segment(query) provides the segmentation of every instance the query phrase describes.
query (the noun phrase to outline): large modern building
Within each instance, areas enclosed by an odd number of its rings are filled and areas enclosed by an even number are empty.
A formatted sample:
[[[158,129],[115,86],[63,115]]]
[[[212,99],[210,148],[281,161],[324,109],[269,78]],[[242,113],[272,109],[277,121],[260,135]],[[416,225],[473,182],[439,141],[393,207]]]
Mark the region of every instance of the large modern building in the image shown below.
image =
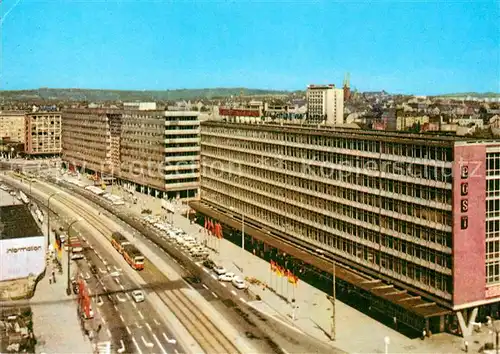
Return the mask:
[[[60,155],[62,146],[61,143],[61,112],[37,112],[35,113],[28,113],[25,117],[25,154],[33,156],[47,156]]]
[[[25,143],[25,111],[0,111],[0,138],[8,138],[10,142]]]
[[[118,179],[119,183],[136,190],[163,198],[171,198],[191,199],[198,196],[199,180],[200,176],[199,165],[200,154],[199,137],[200,125],[197,112],[148,110],[86,109],[72,109],[63,112],[63,161],[74,167],[82,168],[88,172],[112,176]]]
[[[316,123],[325,123],[331,125],[339,125],[344,123],[344,89],[337,88],[332,84],[328,85],[308,85],[306,95],[307,99],[308,121]]]
[[[500,309],[500,142],[478,142],[446,137],[352,130],[332,127],[312,128],[290,125],[248,124],[208,121],[201,125],[201,201],[190,203],[199,216],[213,218],[222,222],[228,239],[240,228],[242,214],[244,218],[247,250],[259,253],[266,259],[280,259],[307,281],[313,282],[319,278],[318,287],[331,288],[332,263],[335,259],[338,296],[385,318],[394,319],[420,333],[423,327],[434,332],[461,329],[463,334],[467,330],[463,320],[497,313]]]

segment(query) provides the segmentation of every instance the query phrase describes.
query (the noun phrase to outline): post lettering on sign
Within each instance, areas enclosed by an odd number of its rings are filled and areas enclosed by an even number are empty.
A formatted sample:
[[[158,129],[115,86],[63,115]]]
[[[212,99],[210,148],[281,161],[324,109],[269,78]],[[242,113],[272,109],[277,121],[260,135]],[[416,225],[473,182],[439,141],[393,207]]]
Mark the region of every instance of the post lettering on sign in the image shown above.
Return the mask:
[[[462,199],[461,202],[461,212],[464,213],[468,211],[468,200],[466,199]]]
[[[469,187],[468,186],[468,182],[464,182],[462,183],[461,184],[461,189],[460,187],[461,192],[461,196],[467,196],[468,194]]]
[[[469,170],[468,166],[461,166],[461,178],[463,179],[467,179],[469,176]]]
[[[466,230],[468,227],[468,216],[462,216],[461,219],[461,228],[462,230]]]

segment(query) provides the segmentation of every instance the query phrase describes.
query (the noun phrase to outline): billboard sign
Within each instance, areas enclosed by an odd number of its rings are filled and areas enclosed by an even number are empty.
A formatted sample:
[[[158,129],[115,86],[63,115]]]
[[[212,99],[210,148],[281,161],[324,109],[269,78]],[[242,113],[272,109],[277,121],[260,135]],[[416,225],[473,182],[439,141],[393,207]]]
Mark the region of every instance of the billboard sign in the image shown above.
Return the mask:
[[[44,236],[38,236],[32,237],[5,239],[0,241],[0,281],[10,280],[24,278],[31,275],[37,277],[45,268],[46,241]]]
[[[240,109],[226,108],[220,107],[219,110],[219,114],[220,116],[241,117],[260,117],[260,114],[259,110],[244,109]]]

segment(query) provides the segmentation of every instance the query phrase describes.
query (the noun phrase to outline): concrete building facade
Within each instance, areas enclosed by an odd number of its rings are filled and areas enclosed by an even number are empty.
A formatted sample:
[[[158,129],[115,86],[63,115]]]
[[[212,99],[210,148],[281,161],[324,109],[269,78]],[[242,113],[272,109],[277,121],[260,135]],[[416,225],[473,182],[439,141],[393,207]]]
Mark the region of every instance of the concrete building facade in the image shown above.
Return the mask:
[[[59,155],[62,149],[61,130],[61,112],[37,112],[35,113],[28,113],[25,117],[25,154],[33,156],[40,156]]]
[[[255,236],[268,243],[283,242],[287,254],[296,253],[296,257],[331,275],[331,266],[325,265],[326,260],[337,262],[337,286],[349,289],[351,296],[356,293],[373,308],[419,332],[423,328],[436,332],[447,330],[454,326],[466,332],[467,315],[489,315],[499,310],[500,292],[499,252],[500,142],[473,143],[455,138],[352,130],[337,128],[313,128],[259,124],[239,124],[215,121],[202,123],[201,136],[202,156],[201,202],[192,205],[196,210],[224,221],[235,215],[244,215],[245,229],[255,229]]]
[[[333,84],[328,85],[309,85],[307,88],[306,98],[307,96],[308,119],[310,122],[319,123],[325,123],[330,125],[335,124],[344,124],[344,90],[336,88]]]
[[[13,142],[24,143],[26,138],[25,133],[25,111],[0,111],[0,138],[9,138],[9,140]]]
[[[197,112],[147,110],[149,111],[108,109],[72,109],[63,112],[63,160],[72,168],[81,168],[92,174],[112,176],[127,188],[162,198],[188,199],[197,198],[200,174],[199,167],[200,151],[199,140],[200,124]]]

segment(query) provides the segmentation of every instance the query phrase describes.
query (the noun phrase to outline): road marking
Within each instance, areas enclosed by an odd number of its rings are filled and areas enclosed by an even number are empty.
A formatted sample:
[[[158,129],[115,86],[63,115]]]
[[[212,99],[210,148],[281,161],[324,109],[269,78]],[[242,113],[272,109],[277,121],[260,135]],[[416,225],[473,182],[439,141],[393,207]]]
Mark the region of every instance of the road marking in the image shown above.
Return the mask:
[[[128,300],[119,296],[121,295],[118,294],[116,294],[116,298],[121,302],[125,302]]]
[[[128,299],[131,300],[131,298],[129,294],[127,293],[125,294]]]
[[[142,327],[142,325],[141,327],[137,321],[136,323],[136,327],[139,329],[143,328]]]
[[[104,325],[105,323],[106,325],[106,322],[105,318],[101,315],[100,317]]]
[[[122,322],[125,322],[123,317],[120,313],[120,316],[119,316]]]
[[[218,278],[213,274],[211,274],[212,278],[216,280],[218,280]]]
[[[89,288],[87,288],[88,294],[89,295],[93,294],[91,293],[91,289]]]
[[[213,291],[212,294],[215,298],[219,298],[218,297]]]
[[[121,346],[119,350],[118,348],[118,353],[123,353],[125,350],[125,346],[123,340],[120,340]]]
[[[201,285],[207,290],[209,290],[209,288],[204,284]]]
[[[108,264],[106,260],[102,260],[101,258],[103,264],[106,266]]]
[[[206,268],[202,268],[204,272],[208,274],[209,272]]]
[[[225,283],[221,283],[222,286],[225,287],[226,287],[226,284]]]
[[[155,324],[159,326],[160,324],[161,326],[161,323],[155,319],[154,320]]]
[[[142,351],[141,351],[139,346],[135,338],[136,337],[132,337],[132,340],[137,350],[138,354],[142,354]]]
[[[144,320],[144,317],[141,311],[138,311],[138,313],[142,320],[143,318]]]
[[[104,274],[108,272],[107,271],[102,269],[103,268],[99,268],[99,271]]]
[[[161,350],[163,354],[167,354],[167,353],[163,347],[155,334],[153,334],[153,337],[157,343]]]
[[[122,270],[123,269],[116,267],[118,266],[114,266],[114,267],[117,272],[121,272]]]
[[[239,297],[240,301],[244,302],[245,304],[246,302],[246,300],[240,297],[240,299]]]
[[[174,351],[176,354],[180,354],[177,349],[174,349]]]
[[[111,339],[112,336],[110,331],[108,327],[107,332],[108,335]]]
[[[112,300],[111,295],[112,294],[109,294],[107,295],[110,300]]]
[[[120,286],[123,291],[124,289],[124,287],[121,283]],[[127,295],[128,295],[128,294],[127,293]]]
[[[168,343],[171,344],[176,344],[176,340],[172,338],[173,339],[168,338],[168,337],[163,331],[162,335],[163,333],[163,336]]]
[[[281,350],[286,354],[291,354],[283,348],[281,346]]]
[[[114,307],[117,312],[118,310],[118,308],[116,304],[114,304]]]
[[[105,292],[106,290],[107,292],[107,289],[103,284],[102,286]]]
[[[152,331],[152,329],[150,325],[148,324],[150,323],[146,323],[146,327],[147,327],[149,331]]]
[[[130,336],[131,335],[131,331],[129,327],[127,325],[126,328],[127,332]]]
[[[237,294],[235,290],[232,290],[231,292],[233,295],[237,296]]]
[[[132,304],[134,308],[137,308],[137,306],[134,301]]]
[[[98,303],[97,301],[98,306],[102,306],[103,305],[103,301],[101,297],[102,296],[98,296]]]
[[[154,344],[150,342],[147,342],[144,337],[145,336],[141,336],[143,342],[146,347],[150,348],[154,346]]]

